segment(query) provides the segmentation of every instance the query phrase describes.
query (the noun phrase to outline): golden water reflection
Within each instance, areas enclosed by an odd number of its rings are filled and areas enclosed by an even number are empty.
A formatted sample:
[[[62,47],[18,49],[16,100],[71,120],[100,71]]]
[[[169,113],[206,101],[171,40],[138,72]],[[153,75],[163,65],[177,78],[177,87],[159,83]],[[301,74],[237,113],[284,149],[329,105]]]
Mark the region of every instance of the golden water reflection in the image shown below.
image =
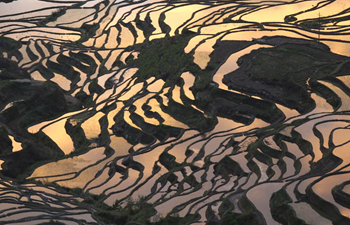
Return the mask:
[[[60,185],[72,188],[78,187],[95,194],[107,193],[106,203],[111,205],[117,200],[123,199],[131,193],[136,196],[147,195],[152,191],[152,185],[170,170],[159,162],[160,155],[166,151],[173,156],[178,164],[189,162],[193,167],[186,165],[182,170],[173,173],[180,182],[189,174],[203,186],[189,195],[177,196],[167,201],[160,201],[161,196],[176,194],[176,190],[169,190],[172,184],[168,181],[164,181],[164,186],[154,187],[158,192],[152,197],[151,202],[157,202],[156,209],[160,214],[165,215],[179,205],[197,197],[201,198],[208,190],[229,191],[236,183],[244,189],[252,188],[247,193],[247,197],[263,215],[268,225],[278,224],[271,216],[269,201],[273,193],[279,190],[286,183],[272,182],[255,186],[255,183],[269,182],[268,170],[272,168],[276,173],[270,180],[281,180],[294,175],[295,169],[295,161],[288,157],[272,158],[269,165],[250,155],[248,146],[258,141],[257,135],[251,135],[259,128],[268,128],[272,125],[258,119],[246,126],[228,119],[217,117],[218,123],[212,131],[202,134],[197,131],[189,130],[187,125],[177,120],[161,109],[168,105],[170,97],[182,106],[188,104],[182,97],[183,92],[189,100],[196,101],[192,88],[197,78],[195,74],[185,70],[181,75],[182,81],[170,88],[160,79],[151,78],[144,82],[134,79],[138,68],[127,68],[127,59],[131,54],[136,59],[140,53],[126,47],[143,42],[146,34],[135,21],[136,15],[143,22],[150,18],[149,25],[155,28],[150,34],[149,40],[164,38],[181,33],[185,28],[197,32],[184,49],[185,53],[193,53],[194,63],[204,70],[207,66],[216,43],[222,40],[239,40],[251,41],[266,36],[280,35],[311,40],[317,38],[317,31],[284,23],[285,16],[301,12],[296,16],[298,20],[329,16],[342,10],[350,4],[344,0],[333,1],[329,6],[313,11],[305,11],[315,5],[318,1],[279,1],[225,2],[225,4],[188,4],[184,2],[167,3],[154,0],[131,4],[124,2],[105,2],[92,9],[99,1],[87,1],[78,9],[68,9],[66,13],[53,22],[48,23],[51,28],[34,26],[21,22],[14,33],[9,32],[7,36],[19,40],[28,41],[28,45],[20,49],[23,59],[19,65],[32,69],[39,63],[46,67],[48,60],[58,63],[58,56],[62,54],[68,57],[70,52],[79,53],[75,45],[70,45],[64,50],[56,46],[53,56],[40,39],[53,39],[57,42],[76,41],[81,38],[81,32],[63,29],[63,27],[79,28],[82,24],[98,22],[99,27],[96,33],[83,43],[90,50],[84,51],[98,66],[91,76],[74,67],[80,74],[80,80],[70,80],[57,73],[50,81],[57,83],[68,95],[76,96],[81,90],[92,96],[96,104],[93,112],[76,116],[87,139],[93,139],[97,142],[83,150],[83,154],[66,158],[37,167],[29,178],[35,178],[45,184],[56,182]],[[345,91],[328,81],[318,81],[333,91],[343,102],[337,112],[343,111],[345,115],[332,115],[333,107],[321,96],[311,93],[311,97],[316,103],[316,108],[311,113],[304,115],[276,103],[286,116],[286,127],[279,132],[282,136],[293,138],[296,132],[300,133],[300,139],[304,139],[311,143],[315,157],[305,156],[297,144],[283,140],[278,144],[287,146],[287,151],[298,158],[301,168],[298,176],[305,175],[310,169],[310,160],[315,162],[324,157],[320,147],[330,147],[331,140],[336,145],[346,144],[349,133],[346,124],[327,121],[340,118],[349,119],[345,113],[349,110],[349,97]],[[182,137],[169,137],[166,142],[157,141],[150,146],[139,145],[135,146],[127,142],[125,138],[114,136],[112,127],[117,113],[123,113],[123,119],[130,125],[141,130],[130,118],[133,112],[142,117],[147,124],[158,125],[162,124],[184,129]],[[50,138],[68,155],[74,151],[73,141],[65,129],[66,122],[75,122],[68,119],[82,111],[66,114],[54,120],[46,121],[28,128],[29,133],[43,132]],[[218,69],[212,79],[221,89],[244,95],[227,87],[221,82],[224,76],[238,68],[237,62],[238,58],[256,49],[271,46],[255,44],[231,55]],[[246,179],[231,176],[225,185],[213,184],[221,178],[214,173],[214,165],[227,156],[234,160],[250,176]],[[346,176],[339,175],[326,178],[313,186],[313,190],[319,195],[339,208],[343,215],[350,216],[349,211],[335,202],[332,196],[331,189],[335,183],[346,181]],[[321,42],[329,45],[334,53],[350,56],[348,45],[349,35],[336,35],[327,30],[322,30]],[[310,224],[329,225],[330,221],[324,218],[314,219],[320,216],[308,205],[303,202],[290,203],[298,216]],[[31,0],[21,5],[17,1],[7,5],[0,2],[0,15],[5,10],[15,13],[58,4],[41,1],[26,8],[22,7],[35,1]],[[115,165],[126,168],[122,161],[128,157],[145,167],[142,172],[128,167],[128,177],[117,173],[112,176],[111,171]],[[178,214],[183,215],[198,212],[205,220],[205,202],[201,199],[187,204]],[[348,144],[334,148],[333,154],[343,159],[343,165],[350,163]],[[90,93],[89,85],[94,78],[103,89],[102,93]],[[10,136],[14,153],[21,150],[21,143]],[[227,196],[216,193],[205,200],[208,202],[215,202]],[[147,116],[145,108],[161,116],[164,122]],[[35,80],[45,80],[44,75],[34,70],[30,75]],[[171,29],[168,34],[163,33],[160,16],[164,14],[164,23]],[[225,148],[229,141],[229,136],[241,143],[237,146]],[[324,137],[324,143],[320,143],[320,138],[313,131],[317,123],[324,123],[316,127]],[[299,187],[302,193],[314,178],[304,180]],[[278,153],[283,152],[271,136],[269,141]],[[247,161],[255,165],[261,176],[252,173]],[[134,182],[138,179],[143,183],[149,178],[148,183],[135,189]],[[349,87],[349,76],[336,78]],[[287,169],[283,174],[278,164],[280,159]],[[194,102],[188,106],[204,114]],[[43,57],[33,60],[30,52],[40,57],[42,47]],[[159,165],[159,172],[153,175],[153,168]],[[187,193],[193,188],[189,184],[185,184]],[[186,149],[193,150],[193,155],[187,156]],[[342,29],[332,25],[335,30],[341,34]],[[263,151],[258,148],[255,153],[265,155]],[[226,12],[234,17],[223,17]],[[104,147],[98,146],[103,138]],[[211,205],[218,212],[218,205]],[[287,191],[292,196],[292,187]],[[250,98],[261,99],[257,95]],[[343,39],[343,44],[336,40]],[[43,10],[43,15],[49,12]],[[211,165],[207,167],[209,160]]]

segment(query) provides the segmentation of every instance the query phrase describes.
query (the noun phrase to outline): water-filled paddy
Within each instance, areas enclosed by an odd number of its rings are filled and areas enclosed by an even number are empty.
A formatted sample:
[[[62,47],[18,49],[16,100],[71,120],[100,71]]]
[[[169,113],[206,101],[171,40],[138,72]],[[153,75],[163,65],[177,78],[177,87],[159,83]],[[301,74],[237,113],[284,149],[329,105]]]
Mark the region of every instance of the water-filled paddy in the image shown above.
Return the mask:
[[[350,119],[349,108],[350,89],[349,76],[350,66],[349,3],[344,0],[216,1],[169,1],[153,0],[131,1],[72,1],[0,1],[0,163],[1,167],[0,194],[0,224],[131,224],[211,224],[216,225],[237,224],[350,225],[349,156],[348,152]]]

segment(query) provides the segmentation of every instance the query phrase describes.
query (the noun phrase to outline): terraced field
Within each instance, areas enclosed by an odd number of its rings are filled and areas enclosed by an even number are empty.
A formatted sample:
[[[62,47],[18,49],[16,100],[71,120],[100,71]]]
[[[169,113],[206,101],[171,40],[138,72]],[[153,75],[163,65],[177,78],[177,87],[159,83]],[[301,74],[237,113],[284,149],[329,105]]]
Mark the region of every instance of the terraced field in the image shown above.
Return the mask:
[[[1,0],[0,6],[0,224],[90,224],[169,225],[173,224],[244,225],[350,225],[350,2],[346,0],[209,0],[184,1],[140,0],[14,0]]]

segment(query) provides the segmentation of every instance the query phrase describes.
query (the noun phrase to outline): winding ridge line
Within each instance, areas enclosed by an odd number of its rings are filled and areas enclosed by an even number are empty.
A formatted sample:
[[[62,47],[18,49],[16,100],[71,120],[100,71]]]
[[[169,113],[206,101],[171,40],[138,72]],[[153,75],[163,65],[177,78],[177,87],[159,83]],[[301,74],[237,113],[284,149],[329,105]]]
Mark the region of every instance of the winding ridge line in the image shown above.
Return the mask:
[[[189,1],[163,1],[157,0],[135,1],[65,1],[31,0],[28,4],[21,1],[0,1],[0,158],[1,162],[0,199],[0,224],[208,224],[213,225],[240,224],[345,225],[350,224],[349,158],[348,153],[350,118],[350,94],[349,15],[350,3],[341,0],[245,1],[209,0]]]

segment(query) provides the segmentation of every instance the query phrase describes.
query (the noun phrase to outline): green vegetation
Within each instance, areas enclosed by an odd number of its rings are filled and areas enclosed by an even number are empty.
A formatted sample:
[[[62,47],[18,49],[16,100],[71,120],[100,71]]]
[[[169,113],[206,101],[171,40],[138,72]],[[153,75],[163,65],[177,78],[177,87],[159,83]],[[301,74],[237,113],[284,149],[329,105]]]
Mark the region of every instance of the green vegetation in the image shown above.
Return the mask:
[[[7,131],[4,127],[0,126],[0,158],[3,155],[5,155],[12,152],[12,142],[9,137],[9,135]]]
[[[128,62],[129,62],[128,66],[134,66],[139,69],[136,75],[140,81],[144,81],[151,77],[156,77],[156,78],[164,80],[167,86],[172,86],[178,82],[180,77],[182,73],[192,69],[197,69],[197,66],[193,62],[193,58],[190,54],[185,54],[183,50],[186,46],[188,42],[193,36],[192,34],[185,34],[172,37],[166,37],[162,39],[158,39],[138,45],[134,47],[135,50],[140,52],[139,58]]]
[[[13,79],[11,80],[3,80],[0,84],[0,107],[4,108],[7,104],[7,108],[1,112],[0,119],[1,123],[9,124],[10,129],[15,132],[16,135],[20,137],[22,145],[22,150],[18,152],[12,152],[12,143],[1,134],[2,153],[1,157],[5,162],[2,166],[2,174],[9,177],[19,177],[35,164],[42,161],[56,159],[64,155],[57,145],[48,137],[44,133],[40,132],[33,134],[28,133],[26,128],[32,125],[58,117],[67,111],[67,104],[63,93],[57,84],[50,82],[45,82]],[[6,134],[6,130],[2,128],[2,134]]]
[[[62,91],[55,83],[49,82],[39,82],[35,84],[28,82],[15,82],[10,81],[2,83],[0,87],[0,94],[3,100],[10,102],[18,99],[20,101],[13,103],[13,106],[5,110],[1,113],[7,123],[15,119],[18,120],[18,128],[22,129],[36,123],[56,117],[67,111],[67,105]]]
[[[70,122],[72,121],[71,119],[66,122],[65,127],[67,134],[70,135],[71,139],[73,140],[74,148],[74,153],[82,152],[86,151],[86,150],[91,143],[86,137],[84,131],[81,127],[81,123],[79,122],[75,124]]]
[[[0,56],[0,80],[4,80],[23,79],[30,79],[30,77],[29,73],[25,70],[21,68],[19,68],[17,63],[16,62],[6,58],[1,58]]]
[[[340,97],[336,94],[329,88],[322,84],[316,81],[312,81],[310,82],[310,86],[314,91],[314,92],[323,97],[334,109],[335,110],[336,110],[340,107],[342,103]]]
[[[261,79],[267,82],[295,82],[301,85],[305,85],[307,78],[320,79],[330,76],[340,63],[348,60],[347,58],[319,49],[305,45],[295,44],[284,44],[273,48],[265,48],[256,50],[253,54],[254,56],[250,62],[249,73],[252,79]]]
[[[160,106],[162,110],[166,113],[170,115],[177,120],[186,124],[191,128],[198,130],[202,132],[208,131],[213,129],[217,123],[217,118],[215,117],[210,118],[206,117],[203,113],[191,107],[180,104],[172,100],[169,100],[168,105],[169,106],[166,106],[162,104]]]
[[[22,44],[18,41],[15,40],[11,38],[0,36],[0,53],[5,52],[6,52],[10,55],[16,51],[17,50],[21,48]]]
[[[264,216],[247,196],[248,191],[262,183],[286,181],[286,186],[273,194],[270,200],[270,208],[273,219],[282,224],[295,225],[306,225],[305,221],[298,218],[292,206],[293,201],[286,190],[287,182],[296,182],[317,176],[326,177],[342,163],[342,159],[334,155],[335,144],[329,139],[329,148],[321,146],[326,140],[321,131],[313,127],[312,132],[319,139],[322,156],[316,163],[312,145],[295,128],[311,120],[307,117],[287,123],[278,103],[303,113],[310,112],[316,105],[310,94],[315,93],[324,98],[336,111],[342,105],[341,97],[319,80],[332,81],[346,93],[350,95],[350,88],[335,76],[348,75],[350,68],[350,58],[332,53],[327,46],[317,42],[277,36],[246,41],[224,41],[219,38],[210,57],[208,65],[202,70],[194,61],[194,51],[187,54],[184,50],[192,38],[199,38],[200,29],[197,34],[183,28],[174,30],[176,36],[170,37],[169,33],[174,28],[168,25],[167,12],[178,6],[184,6],[190,1],[168,2],[164,5],[147,5],[148,9],[134,8],[133,13],[140,9],[146,16],[141,20],[140,13],[125,15],[116,23],[114,15],[100,16],[104,12],[122,12],[113,10],[119,3],[106,0],[95,5],[96,15],[80,19],[81,28],[65,28],[69,31],[81,32],[81,39],[75,42],[59,40],[53,41],[54,37],[39,39],[32,36],[22,43],[6,37],[0,37],[0,157],[2,165],[1,174],[25,182],[26,177],[43,163],[54,162],[59,159],[79,159],[74,178],[59,174],[54,179],[63,179],[57,182],[63,185],[67,182],[87,182],[84,188],[64,188],[48,182],[49,178],[43,175],[42,183],[30,179],[28,183],[46,186],[80,198],[71,202],[79,209],[87,209],[99,223],[115,225],[189,225],[202,220],[208,225],[266,225]],[[80,110],[82,105],[87,111],[66,118],[65,131],[73,141],[75,151],[66,156],[50,134],[42,131],[32,134],[26,130],[30,126],[55,119],[68,112]],[[131,33],[135,44],[141,31],[147,39],[142,43],[125,48],[105,49],[109,45],[85,47],[82,43],[102,35],[112,38],[111,29],[100,30],[100,25],[110,19],[114,20],[106,26],[112,27],[120,34]],[[310,205],[319,214],[331,220],[335,224],[349,224],[349,219],[341,215],[337,207],[318,196],[309,185],[305,194],[296,193],[296,198]],[[223,90],[212,78],[231,55],[253,44],[268,44],[272,48],[261,48],[241,57],[238,61],[239,68],[225,75],[223,82],[232,90]],[[138,68],[134,82],[143,84],[142,90],[134,96],[124,100],[118,99],[118,88],[126,79],[122,76],[118,77],[122,69]],[[66,8],[61,8],[40,21],[32,17],[21,20],[24,24],[33,22],[43,27],[66,13],[68,9],[78,8],[87,2],[80,2]],[[55,80],[55,72],[70,80],[70,90],[66,91],[51,81],[32,81],[30,73],[34,72],[38,72],[47,80]],[[343,20],[301,20],[299,29],[320,29],[327,24]],[[332,194],[337,203],[349,208],[350,196],[343,191],[344,185],[333,187]],[[136,199],[121,199],[111,206],[104,203],[112,194],[132,196],[137,192],[143,193],[150,188],[149,196]],[[225,9],[208,15],[207,24],[224,19],[221,29],[231,26],[233,16],[224,17]],[[86,135],[82,125],[95,115],[102,116],[92,129],[97,128],[102,130],[98,136],[87,140],[91,119],[87,124]],[[234,24],[244,22],[244,26],[227,32],[263,29],[270,26],[266,23],[247,23],[241,19]],[[164,88],[158,93],[148,91],[146,81],[152,78],[166,82]],[[162,218],[155,209],[173,199],[178,200],[169,214]],[[188,71],[194,75],[194,85],[190,88],[195,99],[186,96],[187,80],[180,75]],[[158,24],[165,38],[149,40],[156,28],[152,25],[151,13],[153,18],[159,15]],[[189,130],[165,125],[168,116],[188,126]],[[285,29],[299,25],[296,15],[285,16]],[[10,133],[20,142],[22,149],[14,153]],[[178,216],[188,207],[190,213],[196,213],[205,207],[205,217],[201,218],[199,214],[188,214],[183,217]],[[32,207],[37,199],[30,199],[30,192],[23,191]],[[109,94],[113,96],[98,105],[95,101]],[[225,124],[225,119],[250,126],[239,127],[230,123]],[[134,147],[122,146],[125,142],[111,135],[122,137]],[[108,187],[98,196],[84,191],[96,191]],[[56,216],[51,221],[42,224],[61,224]],[[198,7],[206,7],[212,2],[204,0]],[[286,127],[293,128],[289,134],[281,132]],[[252,124],[256,118],[270,124],[259,123]],[[121,20],[136,16],[134,21],[125,22]],[[222,10],[222,6],[230,2],[215,2]],[[214,130],[219,120],[224,127]],[[52,201],[48,205],[44,197],[42,203],[50,209]],[[121,43],[122,34],[112,41]],[[110,69],[108,56],[115,61]],[[82,155],[94,147],[97,151]],[[26,53],[18,51],[24,44]],[[197,27],[201,20],[190,24]],[[9,193],[23,192],[18,188]],[[154,125],[147,118],[157,120]],[[291,166],[295,174],[288,173]],[[202,13],[191,17],[187,23]],[[301,169],[309,170],[299,175]],[[114,59],[116,51],[121,54]],[[166,10],[157,14],[157,9]],[[56,199],[65,199],[64,194]],[[87,80],[78,85],[82,78]],[[203,190],[199,197],[195,195]],[[27,62],[21,62],[24,57]]]
[[[262,217],[262,216],[259,211],[258,212],[254,205],[246,196],[247,195],[243,195],[240,199],[238,203],[243,212],[243,214],[240,214],[238,218],[237,216],[238,224],[243,224],[258,225],[265,224],[261,221],[265,220]]]
[[[283,43],[280,36],[277,45],[272,48],[263,48],[253,51],[249,54],[244,56],[239,59],[240,68],[230,73],[224,77],[223,82],[234,89],[258,95],[299,111],[299,112],[304,113],[311,111],[315,105],[310,96],[310,90],[316,92],[322,96],[327,96],[326,98],[332,105],[336,109],[339,105],[339,100],[335,94],[333,94],[324,87],[321,88],[320,85],[314,85],[316,80],[324,79],[332,77],[346,74],[350,67],[350,63],[349,58],[335,54],[323,48],[323,46],[317,46],[312,42],[308,43],[304,41],[301,45],[294,40],[287,37]]]
[[[237,162],[236,162],[229,157],[227,156],[220,160],[214,167],[214,172],[216,176],[222,176],[227,182],[230,178],[230,175],[241,177],[241,176],[245,176],[247,175]]]
[[[295,212],[292,207],[288,204],[293,202],[292,200],[288,195],[285,189],[281,189],[273,194],[270,201],[270,205],[273,218],[277,221],[283,224],[298,225],[307,225],[304,221],[298,218],[297,217]]]
[[[60,8],[56,10],[51,13],[50,15],[46,17],[42,20],[38,22],[39,27],[40,26],[43,26],[50,22],[53,22],[57,20],[57,18],[65,14],[67,9],[65,8]]]
[[[136,201],[129,199],[124,207],[120,207],[119,205],[115,205],[112,209],[104,210],[100,210],[93,214],[106,224],[125,225],[133,223],[143,225],[188,225],[197,220],[198,219],[196,215],[187,215],[184,217],[180,217],[176,215],[168,215],[165,217],[158,217],[155,221],[151,221],[150,218],[151,216],[155,216],[156,212],[153,207],[151,203],[146,203],[142,197]]]
[[[48,222],[46,222],[38,224],[39,225],[65,225],[65,224],[60,222],[56,220],[52,220],[52,219]]]
[[[99,94],[103,93],[104,89],[98,84],[98,81],[99,80],[95,79],[91,81],[88,88],[90,93],[92,94],[94,93]]]
[[[99,24],[96,23],[91,25],[87,24],[84,23],[81,27],[81,28],[77,29],[81,32],[81,37],[78,42],[78,43],[82,43],[86,41],[94,35],[99,28]]]
[[[54,142],[42,132],[39,132],[35,134],[26,134],[28,135],[22,143],[22,150],[11,154],[3,155],[2,158],[5,162],[2,165],[2,169],[1,173],[8,177],[16,178],[21,181],[26,176],[29,171],[31,171],[31,167],[35,167],[36,163],[60,158],[64,156],[64,154]]]

